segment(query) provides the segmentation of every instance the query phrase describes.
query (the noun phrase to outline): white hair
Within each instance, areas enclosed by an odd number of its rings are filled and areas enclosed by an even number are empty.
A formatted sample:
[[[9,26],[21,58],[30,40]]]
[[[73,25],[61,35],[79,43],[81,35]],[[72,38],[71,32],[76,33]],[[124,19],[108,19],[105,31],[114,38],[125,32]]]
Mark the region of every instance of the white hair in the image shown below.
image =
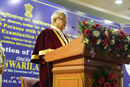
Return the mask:
[[[63,11],[56,11],[52,14],[51,18],[51,22],[52,24],[54,20],[53,19],[57,18],[57,16],[58,18],[60,13],[64,13],[65,14]],[[68,17],[66,15],[64,16]]]

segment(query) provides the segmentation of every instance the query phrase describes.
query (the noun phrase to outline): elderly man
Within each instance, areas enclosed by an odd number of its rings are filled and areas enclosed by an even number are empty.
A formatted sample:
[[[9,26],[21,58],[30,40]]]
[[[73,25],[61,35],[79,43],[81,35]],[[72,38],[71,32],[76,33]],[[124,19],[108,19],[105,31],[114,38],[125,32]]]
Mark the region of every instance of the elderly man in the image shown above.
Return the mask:
[[[53,13],[51,17],[52,27],[50,28],[48,28],[42,31],[41,32],[38,36],[37,40],[36,41],[35,47],[32,54],[31,61],[31,62],[35,63],[40,64],[40,69],[39,73],[40,81],[40,87],[52,87],[52,76],[53,78],[52,70],[53,66],[52,63],[46,63],[45,59],[44,61],[44,56],[46,53],[54,50],[69,43],[69,40],[67,36],[63,33],[61,32],[65,29],[67,22],[67,17],[64,12],[58,11],[57,11]]]

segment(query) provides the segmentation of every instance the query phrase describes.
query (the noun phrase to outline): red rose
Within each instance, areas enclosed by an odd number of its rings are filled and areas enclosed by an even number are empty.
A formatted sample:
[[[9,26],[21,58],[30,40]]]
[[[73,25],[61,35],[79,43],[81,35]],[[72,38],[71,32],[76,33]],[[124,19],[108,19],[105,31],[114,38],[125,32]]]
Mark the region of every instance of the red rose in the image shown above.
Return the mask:
[[[99,87],[101,86],[96,86]]]
[[[84,34],[88,37],[90,36],[90,32],[88,28],[84,30]]]
[[[96,25],[95,27],[93,24],[92,29],[96,30]]]
[[[82,20],[81,22],[86,25],[88,25],[88,22],[87,24],[85,20]]]
[[[100,25],[99,24],[95,24],[95,27],[99,29]]]
[[[99,29],[97,30],[100,30],[100,25],[99,24],[95,24],[95,27]]]
[[[108,46],[107,39],[103,39],[105,40],[103,42],[105,46]]]
[[[100,25],[96,23],[95,25],[96,27],[100,26]]]
[[[116,87],[116,86],[115,82],[111,82],[111,87]]]
[[[122,39],[124,38],[121,36],[119,36],[120,41]]]
[[[113,73],[114,79],[116,77],[116,73]]]
[[[101,77],[98,82],[100,84],[104,83],[105,79],[104,77]]]
[[[105,82],[104,87],[111,87],[110,83],[109,82]]]
[[[114,79],[114,77],[112,73],[109,73],[108,76],[110,80]]]
[[[118,80],[116,78],[114,82],[116,85],[118,82]]]
[[[120,33],[123,37],[127,37],[126,36],[123,31],[120,31]]]
[[[92,42],[92,46],[96,45],[97,44],[97,40],[96,37],[94,37],[90,39],[90,42]]]
[[[117,44],[118,48],[119,51],[122,47],[122,44]]]

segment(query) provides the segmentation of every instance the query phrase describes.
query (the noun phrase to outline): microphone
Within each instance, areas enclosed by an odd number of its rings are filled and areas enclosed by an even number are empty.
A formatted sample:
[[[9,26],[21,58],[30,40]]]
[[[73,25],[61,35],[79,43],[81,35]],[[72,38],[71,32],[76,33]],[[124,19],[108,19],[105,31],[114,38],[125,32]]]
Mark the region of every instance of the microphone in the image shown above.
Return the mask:
[[[73,25],[72,28],[75,28]]]

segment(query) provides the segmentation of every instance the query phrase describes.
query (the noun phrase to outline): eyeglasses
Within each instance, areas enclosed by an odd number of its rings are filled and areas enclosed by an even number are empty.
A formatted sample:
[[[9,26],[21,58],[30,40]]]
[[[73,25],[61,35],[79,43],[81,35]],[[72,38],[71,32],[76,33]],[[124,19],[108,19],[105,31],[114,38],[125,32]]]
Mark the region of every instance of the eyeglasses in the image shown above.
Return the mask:
[[[60,19],[64,21],[65,22],[69,21],[66,19],[68,18],[61,18],[57,17],[56,19]]]

